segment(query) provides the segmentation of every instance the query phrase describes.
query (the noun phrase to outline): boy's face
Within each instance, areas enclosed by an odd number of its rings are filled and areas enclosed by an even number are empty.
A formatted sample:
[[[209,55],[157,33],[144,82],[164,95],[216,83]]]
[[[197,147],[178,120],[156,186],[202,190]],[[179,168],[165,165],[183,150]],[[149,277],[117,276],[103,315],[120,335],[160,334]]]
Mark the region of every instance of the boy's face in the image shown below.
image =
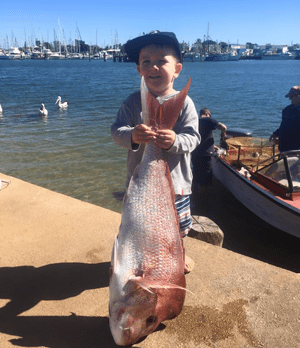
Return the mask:
[[[139,64],[136,68],[141,76],[144,76],[145,82],[150,92],[157,96],[162,96],[167,95],[174,92],[173,85],[174,80],[178,77],[182,68],[182,64],[178,62],[174,49],[172,47],[166,46],[148,45],[143,48],[140,52],[139,59]]]

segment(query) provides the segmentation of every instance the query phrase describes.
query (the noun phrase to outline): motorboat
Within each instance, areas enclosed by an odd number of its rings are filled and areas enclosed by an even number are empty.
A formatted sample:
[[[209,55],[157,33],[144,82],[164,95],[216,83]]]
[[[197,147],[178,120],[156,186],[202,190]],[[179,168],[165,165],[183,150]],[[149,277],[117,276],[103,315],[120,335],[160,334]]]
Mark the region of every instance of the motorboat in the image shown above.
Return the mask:
[[[276,52],[268,51],[264,54],[262,55],[262,59],[265,60],[291,60],[295,58],[295,57],[292,53],[287,50],[280,49]]]
[[[300,238],[300,150],[291,151],[282,153],[279,152],[277,145],[270,143],[267,139],[241,136],[239,137],[232,137],[226,140],[227,148],[218,150],[212,157],[212,167],[215,178],[219,181],[245,206],[260,218],[276,228],[299,238]]]
[[[16,47],[11,47],[7,54],[5,54],[1,55],[1,59],[5,59],[16,60],[22,59],[22,52]]]
[[[65,59],[65,56],[63,55],[59,52],[53,52],[49,58],[53,60],[56,60]]]

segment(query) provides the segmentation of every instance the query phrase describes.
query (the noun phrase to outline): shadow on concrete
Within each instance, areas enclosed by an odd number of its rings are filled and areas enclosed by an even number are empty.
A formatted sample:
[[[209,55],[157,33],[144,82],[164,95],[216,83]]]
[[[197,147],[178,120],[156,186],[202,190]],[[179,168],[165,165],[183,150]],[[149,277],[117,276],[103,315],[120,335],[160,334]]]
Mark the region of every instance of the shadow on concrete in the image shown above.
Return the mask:
[[[0,299],[8,299],[9,301],[4,307],[0,308],[0,320],[12,318],[33,307],[41,301],[46,300],[61,300],[79,295],[82,292],[86,290],[107,287],[109,282],[109,262],[95,264],[73,263],[64,263],[52,264],[36,268],[32,266],[10,267],[4,267],[0,268]]]
[[[221,183],[214,179],[212,185],[193,192],[192,199],[192,214],[195,215],[205,216],[211,219],[221,228],[224,233],[224,240],[223,247],[243,255],[298,273],[300,272],[300,239],[279,230],[268,224],[254,214],[240,203]]]
[[[86,317],[73,315],[67,316],[22,316],[13,318],[4,322],[0,322],[0,332],[14,336],[18,336],[18,338],[14,338],[9,341],[14,345],[24,347],[40,347],[63,348],[92,348],[101,347],[105,348],[116,347],[110,332],[109,326],[108,317]]]

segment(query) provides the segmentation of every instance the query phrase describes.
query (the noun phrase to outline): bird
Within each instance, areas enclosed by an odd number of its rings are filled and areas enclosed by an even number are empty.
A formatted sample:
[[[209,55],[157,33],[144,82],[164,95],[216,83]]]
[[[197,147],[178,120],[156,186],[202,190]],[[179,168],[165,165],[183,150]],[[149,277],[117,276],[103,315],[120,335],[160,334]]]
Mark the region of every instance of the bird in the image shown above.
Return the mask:
[[[68,107],[68,103],[67,101],[61,102],[61,98],[59,95],[55,103],[56,105],[58,102],[58,107],[60,108],[64,108]]]
[[[3,110],[1,104],[0,105],[0,113],[1,115]]]
[[[45,107],[44,102],[43,104],[42,102],[41,107],[39,111],[41,113],[38,113],[42,116],[48,116],[48,111]]]

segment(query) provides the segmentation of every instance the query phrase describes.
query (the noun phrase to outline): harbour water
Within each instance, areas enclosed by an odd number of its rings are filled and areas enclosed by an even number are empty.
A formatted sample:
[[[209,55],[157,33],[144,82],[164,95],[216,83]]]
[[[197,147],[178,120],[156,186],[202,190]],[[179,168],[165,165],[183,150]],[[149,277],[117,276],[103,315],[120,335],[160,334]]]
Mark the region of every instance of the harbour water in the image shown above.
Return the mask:
[[[134,63],[115,63],[111,61],[93,60],[65,60],[61,61],[42,60],[4,61],[0,61],[0,103],[4,111],[0,119],[0,172],[10,175],[35,184],[115,211],[121,212],[121,203],[115,199],[113,192],[123,191],[126,172],[126,151],[115,145],[110,136],[110,127],[123,100],[131,93],[139,89],[140,80]],[[190,75],[193,80],[189,94],[194,101],[197,109],[207,107],[211,110],[213,117],[225,124],[230,128],[242,128],[251,130],[254,136],[268,137],[279,125],[281,118],[281,111],[290,101],[284,97],[292,85],[300,85],[300,61],[263,61],[256,61],[185,63],[181,75],[175,83],[177,89],[183,88]],[[59,110],[55,102],[58,95],[70,103],[67,110]],[[40,103],[44,103],[49,113],[48,117],[39,116]]]

